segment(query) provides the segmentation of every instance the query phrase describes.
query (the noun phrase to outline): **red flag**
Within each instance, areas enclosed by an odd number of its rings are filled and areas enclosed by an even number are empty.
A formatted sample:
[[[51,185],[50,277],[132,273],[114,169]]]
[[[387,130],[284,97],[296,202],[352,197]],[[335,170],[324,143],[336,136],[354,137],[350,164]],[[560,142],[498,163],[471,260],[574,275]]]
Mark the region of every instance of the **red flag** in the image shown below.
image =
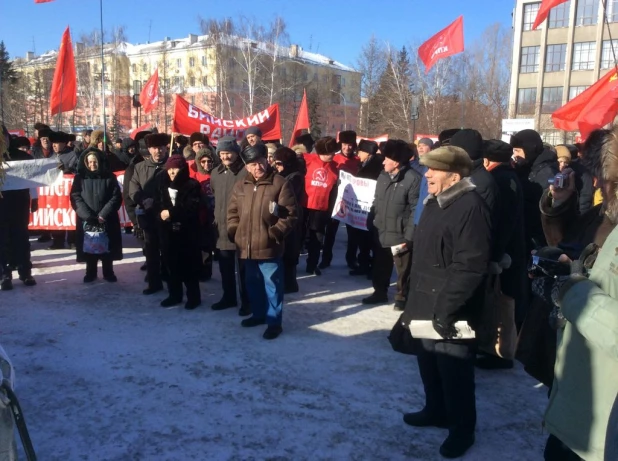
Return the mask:
[[[418,54],[426,68],[426,73],[428,73],[432,66],[439,60],[464,51],[463,20],[462,15],[451,24],[433,36],[419,47]]]
[[[34,0],[35,4],[46,3],[54,1],[55,0]]]
[[[593,85],[552,114],[552,120],[556,128],[568,131],[580,131],[582,137],[587,138],[591,131],[612,122],[618,112],[618,71],[614,68]]]
[[[130,137],[131,139],[135,139],[135,137],[139,132],[149,130],[151,127],[151,123],[146,123],[132,130],[130,130]]]
[[[50,110],[52,116],[56,114],[73,110],[77,104],[77,83],[74,56],[71,40],[69,27],[67,27],[63,34],[52,84],[50,96]]]
[[[540,6],[534,23],[531,30],[535,30],[549,15],[551,9],[557,6],[562,3],[564,3],[568,0],[542,0],[542,4]]]
[[[303,96],[295,124],[292,136],[289,143],[289,147],[293,147],[296,137],[300,135],[303,129],[310,130],[310,125],[306,92],[306,90],[304,90]]]
[[[147,82],[142,91],[139,99],[143,109],[146,114],[155,108],[158,102],[159,81],[158,70],[157,68],[155,72]]]

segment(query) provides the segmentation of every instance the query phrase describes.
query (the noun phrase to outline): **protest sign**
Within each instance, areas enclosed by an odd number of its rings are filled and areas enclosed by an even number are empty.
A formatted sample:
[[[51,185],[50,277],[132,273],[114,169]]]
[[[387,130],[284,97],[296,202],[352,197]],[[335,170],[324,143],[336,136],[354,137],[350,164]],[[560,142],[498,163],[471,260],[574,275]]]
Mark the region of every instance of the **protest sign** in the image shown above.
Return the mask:
[[[335,219],[359,229],[367,230],[367,216],[373,203],[376,185],[376,181],[371,179],[359,178],[340,170],[338,191],[332,216]]]

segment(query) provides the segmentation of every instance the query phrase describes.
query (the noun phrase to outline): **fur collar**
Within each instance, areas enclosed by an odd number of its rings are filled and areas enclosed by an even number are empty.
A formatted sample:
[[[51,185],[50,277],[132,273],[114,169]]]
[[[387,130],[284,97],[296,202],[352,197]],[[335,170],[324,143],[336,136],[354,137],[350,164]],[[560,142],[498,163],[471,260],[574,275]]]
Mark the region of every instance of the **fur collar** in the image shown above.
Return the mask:
[[[472,182],[471,178],[466,177],[437,196],[430,194],[425,198],[424,203],[425,205],[431,199],[435,198],[437,201],[440,208],[445,209],[453,203],[465,193],[475,190],[476,186]]]

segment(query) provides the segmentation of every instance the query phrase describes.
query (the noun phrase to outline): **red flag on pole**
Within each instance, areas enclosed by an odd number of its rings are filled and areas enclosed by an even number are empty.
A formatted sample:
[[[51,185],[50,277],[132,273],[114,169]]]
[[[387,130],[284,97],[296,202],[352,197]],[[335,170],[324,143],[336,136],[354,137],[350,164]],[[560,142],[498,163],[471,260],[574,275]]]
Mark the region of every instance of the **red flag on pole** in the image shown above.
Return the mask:
[[[549,15],[551,9],[557,6],[562,3],[564,3],[568,0],[543,0],[540,6],[534,23],[531,30],[535,30]]]
[[[587,138],[591,131],[612,122],[618,112],[618,74],[616,69],[614,68],[593,85],[552,114],[552,120],[555,128],[571,131],[579,130],[582,137]]]
[[[451,24],[433,36],[419,47],[418,54],[426,68],[426,73],[428,73],[432,66],[439,60],[464,51],[463,16],[460,16]]]
[[[50,95],[50,110],[52,116],[56,114],[73,110],[77,104],[77,83],[74,56],[71,40],[69,27],[67,27],[63,34],[53,79]]]
[[[293,147],[296,137],[300,135],[303,129],[310,130],[310,125],[306,92],[306,90],[304,90],[303,96],[293,131],[292,136],[289,143],[289,147]]]
[[[142,91],[139,99],[143,109],[146,114],[155,108],[158,102],[159,94],[158,96],[159,86],[159,82],[158,69],[156,69],[154,74],[150,78],[147,82]]]

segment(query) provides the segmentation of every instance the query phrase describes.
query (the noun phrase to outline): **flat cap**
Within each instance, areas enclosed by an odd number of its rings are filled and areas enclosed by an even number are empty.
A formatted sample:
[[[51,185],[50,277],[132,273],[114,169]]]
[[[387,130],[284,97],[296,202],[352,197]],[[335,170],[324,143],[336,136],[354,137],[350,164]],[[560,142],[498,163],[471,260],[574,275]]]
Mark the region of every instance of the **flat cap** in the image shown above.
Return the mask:
[[[473,166],[472,161],[466,151],[461,148],[453,146],[442,146],[420,157],[420,163],[432,169],[458,173],[463,177],[469,176]]]

